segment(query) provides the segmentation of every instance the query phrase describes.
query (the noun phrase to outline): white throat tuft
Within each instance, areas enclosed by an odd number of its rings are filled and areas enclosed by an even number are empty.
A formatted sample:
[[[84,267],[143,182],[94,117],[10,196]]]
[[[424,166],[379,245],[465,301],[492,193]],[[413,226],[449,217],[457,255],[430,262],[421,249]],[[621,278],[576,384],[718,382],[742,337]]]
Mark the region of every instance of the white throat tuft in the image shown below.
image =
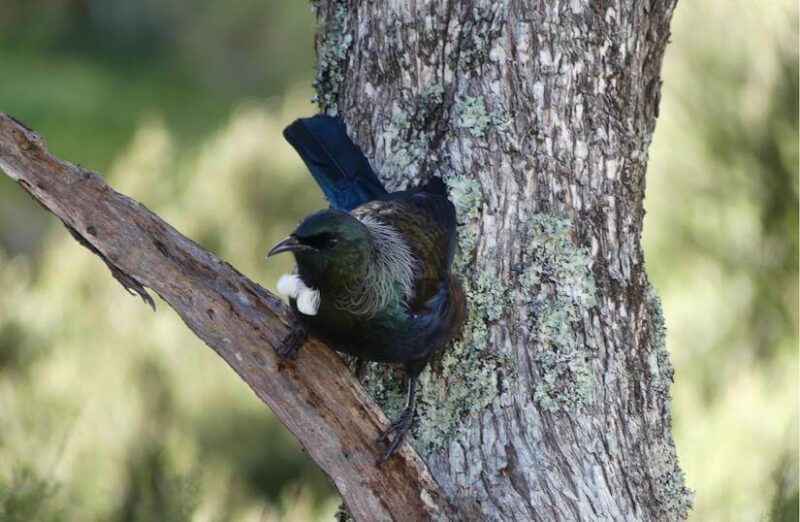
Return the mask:
[[[297,308],[300,313],[311,316],[316,315],[319,309],[321,298],[319,290],[308,287],[298,274],[284,274],[278,279],[277,286],[277,290],[281,294],[289,297],[295,299]]]

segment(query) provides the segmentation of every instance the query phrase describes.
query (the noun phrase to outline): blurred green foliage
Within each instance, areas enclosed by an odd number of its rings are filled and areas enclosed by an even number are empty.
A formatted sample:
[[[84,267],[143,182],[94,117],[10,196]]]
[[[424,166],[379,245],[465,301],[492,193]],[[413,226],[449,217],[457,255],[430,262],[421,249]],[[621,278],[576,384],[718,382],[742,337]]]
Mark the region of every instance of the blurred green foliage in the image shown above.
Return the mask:
[[[661,115],[651,151],[644,242],[649,274],[662,296],[676,374],[673,418],[679,457],[696,495],[695,520],[797,520],[797,412],[798,130],[797,7],[790,1],[699,0],[678,5],[665,64]],[[329,520],[339,503],[331,487],[286,431],[233,372],[188,331],[165,304],[154,314],[120,289],[100,261],[87,253],[12,183],[0,175],[0,520]],[[135,197],[183,231],[268,287],[290,261],[263,262],[263,252],[307,211],[322,206],[321,196],[279,133],[288,120],[315,110],[311,103],[313,18],[306,2],[265,2],[258,0],[6,0],[0,4],[0,107],[42,132],[54,152],[104,173],[115,187]]]
[[[64,231],[4,177],[0,184],[0,520],[290,520],[331,519],[338,500],[331,486],[293,439],[234,373],[185,329],[168,307],[161,306],[155,316],[120,291],[103,266],[66,238]],[[227,2],[13,1],[0,4],[0,107],[41,131],[55,152],[104,173],[119,189],[134,195],[185,232],[261,281],[273,282],[283,266],[265,264],[262,253],[308,210],[322,205],[321,197],[280,135],[284,123],[310,111],[313,21],[308,4],[239,0]]]
[[[677,449],[690,487],[696,490],[694,520],[797,520],[798,428],[798,33],[796,4],[787,1],[705,0],[679,4],[675,15],[672,41],[665,60],[661,114],[653,141],[648,179],[644,244],[649,276],[663,297],[668,334],[667,341],[675,366],[673,417]]]
[[[129,143],[138,124],[149,114],[161,117],[182,149],[196,147],[225,121],[234,105],[244,97],[268,98],[281,95],[298,84],[309,84],[313,71],[313,18],[308,3],[252,0],[138,0],[3,0],[0,4],[0,106],[2,110],[21,119],[45,136],[53,152],[104,174],[118,153]],[[16,193],[9,195],[6,186],[0,186],[0,244],[14,251],[34,252],[48,220],[37,208],[20,204]]]
[[[15,468],[10,477],[3,477],[0,481],[0,515],[5,522],[27,522],[33,520],[56,520],[60,516],[58,511],[50,503],[52,497],[57,492],[57,487],[46,479],[39,477],[29,466]]]

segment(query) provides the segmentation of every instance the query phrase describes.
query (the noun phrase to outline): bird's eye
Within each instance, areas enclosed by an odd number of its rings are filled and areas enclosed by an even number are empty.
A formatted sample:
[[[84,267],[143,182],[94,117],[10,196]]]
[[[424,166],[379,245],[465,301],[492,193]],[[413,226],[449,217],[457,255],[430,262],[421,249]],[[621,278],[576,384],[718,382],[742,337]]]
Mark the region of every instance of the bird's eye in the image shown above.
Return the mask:
[[[332,234],[328,233],[322,233],[305,239],[304,242],[310,246],[318,250],[322,250],[331,249],[335,247],[338,243],[338,237]]]

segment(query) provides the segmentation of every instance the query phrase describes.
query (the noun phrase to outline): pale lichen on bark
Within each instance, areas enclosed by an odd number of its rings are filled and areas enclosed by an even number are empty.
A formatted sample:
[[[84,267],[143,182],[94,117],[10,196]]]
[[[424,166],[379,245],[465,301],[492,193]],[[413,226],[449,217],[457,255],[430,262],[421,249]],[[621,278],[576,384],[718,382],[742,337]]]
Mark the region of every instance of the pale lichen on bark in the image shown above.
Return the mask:
[[[693,502],[694,492],[686,486],[685,476],[679,465],[676,449],[672,440],[662,440],[658,448],[656,493],[670,520],[679,520],[687,518]],[[647,357],[647,369],[650,380],[650,392],[658,400],[670,401],[669,391],[674,379],[674,370],[666,346],[666,328],[661,301],[655,288],[648,283],[645,292],[646,303],[652,320],[651,351]]]
[[[652,340],[654,351],[648,356],[648,367],[651,377],[651,389],[653,393],[668,397],[670,388],[674,379],[674,369],[669,358],[669,354],[666,347],[666,328],[662,305],[657,292],[653,286],[648,284],[645,294],[647,304],[652,315]]]
[[[460,126],[469,130],[473,136],[478,137],[484,136],[486,129],[492,120],[487,111],[483,99],[476,97],[468,97],[455,105],[460,118]]]
[[[415,434],[415,448],[423,455],[429,455],[441,449],[449,438],[466,423],[473,421],[496,396],[507,386],[506,361],[491,349],[489,325],[500,320],[509,302],[509,290],[495,277],[485,272],[478,275],[474,282],[466,281],[465,290],[469,304],[468,312],[460,337],[435,358],[422,380],[418,425]]]
[[[533,350],[533,357],[542,373],[536,380],[533,393],[538,404],[544,411],[574,410],[590,402],[596,384],[589,360],[595,355],[581,333],[579,325],[586,310],[596,305],[595,284],[591,270],[592,260],[586,248],[577,247],[571,237],[572,225],[569,220],[546,214],[535,214],[530,218],[522,270],[518,282],[522,293],[530,296],[532,310],[530,327],[537,342]]]
[[[435,126],[444,103],[445,90],[440,84],[434,83],[425,85],[421,88],[419,96],[411,98],[409,103],[392,102],[391,113],[388,124],[384,126],[377,139],[384,151],[384,157],[380,167],[387,180],[387,185],[395,189],[421,181],[423,174],[439,170],[440,160],[436,148],[436,143],[438,130]]]
[[[343,79],[342,63],[346,59],[348,50],[352,42],[352,35],[346,32],[347,8],[345,2],[338,2],[329,17],[325,20],[320,22],[317,37],[317,55],[316,72],[313,86],[317,94],[313,98],[322,112],[335,115],[338,109],[337,100],[339,89]]]

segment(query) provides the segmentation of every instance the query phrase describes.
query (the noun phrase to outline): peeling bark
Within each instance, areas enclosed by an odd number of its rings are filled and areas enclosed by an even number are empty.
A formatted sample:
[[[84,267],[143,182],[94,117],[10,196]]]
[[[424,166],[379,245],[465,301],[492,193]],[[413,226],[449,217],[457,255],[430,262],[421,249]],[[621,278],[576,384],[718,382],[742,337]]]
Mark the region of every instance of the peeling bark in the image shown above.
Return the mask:
[[[317,2],[317,100],[322,110],[343,115],[353,136],[392,189],[438,174],[447,181],[460,218],[458,267],[466,280],[471,310],[463,338],[443,354],[424,375],[414,445],[463,518],[501,520],[670,520],[686,518],[692,499],[677,463],[671,432],[669,389],[673,375],[663,341],[663,320],[658,299],[646,277],[640,241],[647,153],[658,112],[661,64],[675,1],[470,1],[363,2],[332,0]],[[399,390],[383,369],[372,367],[367,388],[389,412],[399,406]]]

